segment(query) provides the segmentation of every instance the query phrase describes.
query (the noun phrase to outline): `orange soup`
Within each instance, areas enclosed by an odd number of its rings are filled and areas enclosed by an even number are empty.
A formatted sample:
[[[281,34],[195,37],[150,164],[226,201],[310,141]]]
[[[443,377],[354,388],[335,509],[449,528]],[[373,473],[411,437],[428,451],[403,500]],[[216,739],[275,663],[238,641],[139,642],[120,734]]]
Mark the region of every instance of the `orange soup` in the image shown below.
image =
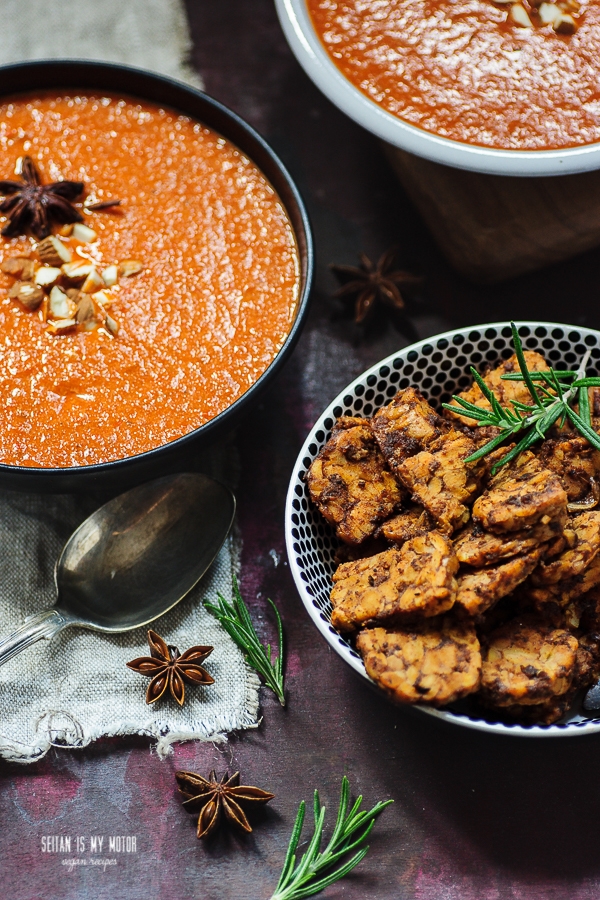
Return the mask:
[[[84,182],[83,194],[74,204],[84,220],[83,238],[59,222],[53,229],[72,259],[107,278],[92,296],[80,294],[88,305],[104,306],[104,327],[88,331],[67,325],[80,320],[79,312],[58,331],[48,319],[48,298],[32,311],[16,299],[8,258],[32,257],[37,271],[36,240],[30,233],[0,240],[0,392],[0,463],[42,467],[65,467],[105,462],[144,452],[180,437],[212,419],[240,397],[274,360],[293,324],[299,293],[299,259],[292,228],[278,195],[258,168],[226,139],[198,122],[148,103],[115,97],[72,94],[18,98],[0,105],[0,180],[18,182],[23,158],[34,160],[44,184],[66,180]],[[72,309],[78,309],[77,294],[58,282]],[[118,198],[121,205],[87,211],[88,205]],[[122,261],[140,261],[132,277]]]
[[[600,5],[584,0],[560,0],[556,3],[495,3],[490,0],[306,0],[315,29],[330,57],[347,79],[377,104],[409,124],[450,139],[500,149],[558,149],[589,144],[600,140]],[[546,21],[553,8],[573,11],[561,13],[564,26],[572,22],[576,33],[565,34],[555,31],[556,25]],[[525,22],[526,27],[518,25],[513,16]]]

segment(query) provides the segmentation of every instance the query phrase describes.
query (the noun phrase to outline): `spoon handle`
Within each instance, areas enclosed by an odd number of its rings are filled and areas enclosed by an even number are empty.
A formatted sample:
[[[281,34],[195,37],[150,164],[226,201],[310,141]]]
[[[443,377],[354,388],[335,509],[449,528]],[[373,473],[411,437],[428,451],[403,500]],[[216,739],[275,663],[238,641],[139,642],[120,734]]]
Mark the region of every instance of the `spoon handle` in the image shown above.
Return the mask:
[[[52,609],[31,617],[25,622],[9,637],[0,642],[0,667],[27,647],[41,639],[50,638],[68,624],[66,619],[56,610]]]

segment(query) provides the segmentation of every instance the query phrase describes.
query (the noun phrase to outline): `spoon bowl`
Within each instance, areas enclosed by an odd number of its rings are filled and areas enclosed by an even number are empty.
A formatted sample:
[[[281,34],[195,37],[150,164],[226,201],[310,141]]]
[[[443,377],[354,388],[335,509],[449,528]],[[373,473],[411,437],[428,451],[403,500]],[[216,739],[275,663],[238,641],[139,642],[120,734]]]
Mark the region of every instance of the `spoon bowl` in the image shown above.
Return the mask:
[[[187,473],[164,477],[138,486],[106,503],[81,524],[66,544],[56,565],[55,575],[58,597],[55,607],[29,619],[11,636],[0,643],[0,666],[39,639],[51,637],[66,627],[75,626],[107,632],[123,632],[145,625],[167,612],[187,594],[207,571],[230,531],[235,511],[235,498],[229,489],[204,475]]]

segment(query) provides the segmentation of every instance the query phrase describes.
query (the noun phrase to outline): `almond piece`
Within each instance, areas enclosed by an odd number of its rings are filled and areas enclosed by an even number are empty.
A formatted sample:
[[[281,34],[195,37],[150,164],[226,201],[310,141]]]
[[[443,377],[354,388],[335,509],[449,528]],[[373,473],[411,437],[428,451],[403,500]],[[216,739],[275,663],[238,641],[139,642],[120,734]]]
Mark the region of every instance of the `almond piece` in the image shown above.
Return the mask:
[[[74,288],[68,288],[66,291],[67,297],[71,300],[76,303],[79,301],[81,293],[80,289]]]
[[[106,317],[105,322],[106,327],[111,334],[115,336],[117,335],[119,328],[119,323],[109,315],[107,313]]]
[[[555,21],[559,21],[562,15],[558,6],[553,3],[544,2],[540,5],[539,10],[540,19],[543,25],[549,25],[554,24]]]
[[[34,273],[34,266],[32,261],[26,257],[8,257],[2,261],[0,268],[3,273],[11,275],[25,281],[30,280]]]
[[[103,307],[110,306],[114,300],[104,291],[93,292],[92,297],[96,303]]]
[[[66,264],[61,267],[63,273],[69,280],[76,281],[82,281],[86,279],[92,271],[94,267],[90,262],[76,261],[71,263]]]
[[[100,288],[104,287],[104,282],[99,272],[93,266],[91,271],[87,277],[81,288],[82,292],[87,293],[92,293],[97,292]]]
[[[62,274],[62,272],[60,268],[49,266],[41,266],[35,274],[34,283],[41,287],[47,287],[54,284]]]
[[[46,323],[48,316],[48,310],[49,300],[47,296],[45,296],[38,310],[38,315],[41,322]]]
[[[60,334],[70,330],[78,324],[74,318],[70,318],[68,319],[60,319],[48,322],[46,331],[52,334]]]
[[[85,323],[85,322],[96,319],[96,309],[94,301],[90,295],[82,295],[77,307],[76,321],[80,324]]]
[[[553,27],[556,32],[560,34],[571,35],[577,30],[577,25],[574,19],[570,14],[566,13],[561,15],[559,20],[553,23]]]
[[[59,234],[64,237],[68,237],[72,235],[73,229],[73,224],[63,224],[59,230]]]
[[[32,311],[37,309],[43,301],[45,295],[43,290],[30,282],[23,282],[19,281],[14,284],[9,292],[10,299],[17,299],[23,306]]]
[[[77,306],[58,286],[54,286],[50,292],[49,301],[49,315],[54,319],[71,319],[77,314]]]
[[[129,277],[139,273],[143,270],[143,264],[137,260],[127,259],[129,260],[124,260],[119,263],[118,270],[119,275]]]
[[[118,268],[116,265],[112,265],[103,270],[102,275],[104,282],[107,287],[111,287],[118,283]]]
[[[531,28],[533,26],[525,7],[519,3],[515,3],[511,8],[508,15],[511,20],[517,25],[521,27]]]
[[[98,236],[96,232],[91,228],[81,223],[77,223],[73,225],[72,236],[75,240],[87,243],[92,243],[96,241]]]
[[[63,264],[71,262],[72,258],[71,252],[67,246],[63,244],[58,236],[50,235],[37,245],[36,251],[41,261],[51,266],[56,266],[60,267]]]

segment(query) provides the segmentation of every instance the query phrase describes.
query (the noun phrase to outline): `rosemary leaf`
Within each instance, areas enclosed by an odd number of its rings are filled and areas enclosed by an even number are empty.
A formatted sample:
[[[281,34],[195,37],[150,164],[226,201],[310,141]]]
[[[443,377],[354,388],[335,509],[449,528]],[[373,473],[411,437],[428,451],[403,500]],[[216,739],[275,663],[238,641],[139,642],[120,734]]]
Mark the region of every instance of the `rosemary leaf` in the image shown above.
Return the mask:
[[[233,582],[234,595],[230,604],[219,592],[216,605],[207,600],[203,601],[205,608],[215,615],[219,622],[242,651],[248,664],[262,676],[266,684],[277,696],[282,706],[285,706],[285,696],[283,666],[283,630],[281,617],[277,608],[272,600],[268,599],[276,617],[278,636],[278,657],[273,662],[270,643],[266,648],[261,643],[253,624],[247,607],[241,595],[237,580],[234,575]]]
[[[512,410],[503,406],[479,373],[471,366],[471,370],[475,382],[492,409],[484,409],[459,396],[453,396],[453,402],[458,405],[442,404],[443,408],[476,421],[479,426],[493,426],[499,429],[499,434],[465,460],[470,463],[485,457],[519,432],[524,431],[520,441],[491,467],[492,474],[496,474],[502,466],[506,465],[539,441],[545,439],[550,428],[559,420],[561,429],[568,418],[579,432],[594,447],[600,450],[600,437],[592,427],[587,388],[600,386],[600,377],[592,376],[586,378],[585,371],[591,355],[591,349],[587,350],[577,370],[547,370],[532,372],[528,370],[521,341],[515,324],[511,323],[515,351],[521,372],[501,375],[504,380],[525,382],[535,405],[526,404],[517,400],[511,400]],[[578,397],[579,413],[575,412],[570,405]]]
[[[600,378],[596,377],[586,377],[581,379],[577,379],[572,385],[573,388],[581,387],[586,386],[588,387],[593,386],[600,386]]]
[[[541,370],[542,371],[531,372],[529,373],[530,377],[533,381],[538,380],[546,380],[550,373],[550,371],[553,371],[557,377],[562,379],[577,376],[578,372],[571,370]],[[509,373],[501,376],[501,380],[514,381],[523,381],[524,379],[522,374],[518,373]]]
[[[497,399],[485,382],[481,376],[472,365],[470,369],[472,376],[479,387],[482,393],[491,405],[493,414],[502,417],[504,412]]]
[[[503,443],[507,438],[508,436],[506,432],[502,432],[479,449],[465,460],[466,463],[474,462],[484,457],[490,453]]]
[[[492,467],[491,474],[494,475],[504,466],[509,463],[523,452],[529,449],[538,441],[545,438],[547,430],[549,429],[564,411],[569,409],[566,405],[558,402],[556,406],[546,414],[542,420],[536,420],[535,424],[523,437],[520,442]]]
[[[541,402],[530,374],[526,363],[520,338],[515,324],[511,321],[511,326],[515,351],[521,372],[526,385],[536,405],[541,406]]]
[[[378,802],[370,811],[360,811],[363,796],[359,796],[349,812],[349,782],[345,775],[342,779],[340,799],[334,829],[330,839],[324,850],[320,851],[326,808],[321,806],[318,790],[314,792],[313,812],[314,818],[314,829],[312,837],[298,864],[296,854],[305,818],[305,801],[301,802],[298,811],[280,878],[271,900],[300,900],[318,893],[345,876],[362,861],[369,849],[365,842],[373,827],[375,818],[393,801]],[[350,854],[354,854],[346,862],[336,865]]]
[[[575,426],[594,448],[600,449],[600,436],[589,426],[582,419],[574,410],[567,406],[567,415]]]
[[[578,390],[579,394],[578,402],[579,408],[579,414],[583,422],[589,427],[591,427],[591,417],[588,388],[586,385],[580,385]]]

